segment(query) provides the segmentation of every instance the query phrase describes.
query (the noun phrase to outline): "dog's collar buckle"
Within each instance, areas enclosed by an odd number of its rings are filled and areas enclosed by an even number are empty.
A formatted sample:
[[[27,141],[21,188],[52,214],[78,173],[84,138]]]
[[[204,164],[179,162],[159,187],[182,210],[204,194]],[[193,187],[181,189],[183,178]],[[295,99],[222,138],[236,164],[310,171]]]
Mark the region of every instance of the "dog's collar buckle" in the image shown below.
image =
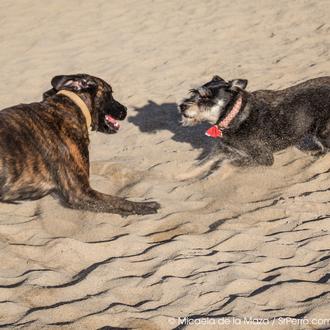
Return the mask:
[[[230,126],[229,125],[234,119],[238,114],[241,108],[242,104],[242,96],[239,96],[235,103],[233,107],[225,118],[219,123],[217,123],[210,128],[205,132],[205,136],[206,135],[213,138],[218,138],[223,137],[223,133],[221,129],[226,129]]]
[[[206,136],[214,138],[218,138],[223,136],[223,134],[221,130],[219,129],[218,125],[214,125],[210,127],[205,133]]]

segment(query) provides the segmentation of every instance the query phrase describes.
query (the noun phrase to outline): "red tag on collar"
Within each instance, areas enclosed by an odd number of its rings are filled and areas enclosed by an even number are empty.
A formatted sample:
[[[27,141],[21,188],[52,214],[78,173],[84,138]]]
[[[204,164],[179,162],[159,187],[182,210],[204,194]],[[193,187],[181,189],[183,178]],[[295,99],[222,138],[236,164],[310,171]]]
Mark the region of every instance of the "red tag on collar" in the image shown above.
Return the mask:
[[[215,138],[222,137],[222,132],[217,125],[214,125],[208,129],[205,133],[205,135],[209,136],[210,137]]]

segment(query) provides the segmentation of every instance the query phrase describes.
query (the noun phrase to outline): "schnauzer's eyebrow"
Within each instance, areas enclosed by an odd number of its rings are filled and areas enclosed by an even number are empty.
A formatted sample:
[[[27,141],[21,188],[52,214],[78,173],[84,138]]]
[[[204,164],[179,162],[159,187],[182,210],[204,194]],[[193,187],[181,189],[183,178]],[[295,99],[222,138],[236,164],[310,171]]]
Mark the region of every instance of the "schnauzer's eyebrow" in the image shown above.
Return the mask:
[[[190,89],[189,92],[192,93],[196,93],[199,91],[196,89]]]

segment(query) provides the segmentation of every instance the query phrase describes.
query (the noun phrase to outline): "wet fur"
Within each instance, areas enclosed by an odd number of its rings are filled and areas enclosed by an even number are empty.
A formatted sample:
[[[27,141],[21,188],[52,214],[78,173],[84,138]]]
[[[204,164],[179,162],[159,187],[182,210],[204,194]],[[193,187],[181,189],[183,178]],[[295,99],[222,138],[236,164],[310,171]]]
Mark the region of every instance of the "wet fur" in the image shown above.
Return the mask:
[[[71,208],[99,212],[116,213],[122,215],[155,213],[160,205],[155,202],[137,203],[98,192],[91,188],[89,182],[89,137],[85,118],[77,105],[65,96],[55,94],[60,89],[66,89],[76,92],[84,101],[90,110],[92,118],[92,129],[106,133],[113,133],[112,129],[104,121],[104,116],[109,113],[115,118],[121,120],[126,117],[126,108],[113,98],[111,86],[99,78],[81,74],[77,75],[54,77],[52,81],[53,88],[46,92],[42,102],[17,105],[0,111],[0,202],[12,202],[38,199],[48,194],[53,194],[66,206]]]

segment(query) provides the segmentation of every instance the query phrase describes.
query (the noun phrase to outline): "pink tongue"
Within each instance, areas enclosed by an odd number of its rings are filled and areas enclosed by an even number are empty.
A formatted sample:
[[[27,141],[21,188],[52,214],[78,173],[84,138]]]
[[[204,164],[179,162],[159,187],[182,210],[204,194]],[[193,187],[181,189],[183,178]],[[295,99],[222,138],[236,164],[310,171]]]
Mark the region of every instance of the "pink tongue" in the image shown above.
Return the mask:
[[[120,126],[118,122],[110,115],[106,115],[105,117],[107,121],[113,124],[115,128],[119,128]]]

